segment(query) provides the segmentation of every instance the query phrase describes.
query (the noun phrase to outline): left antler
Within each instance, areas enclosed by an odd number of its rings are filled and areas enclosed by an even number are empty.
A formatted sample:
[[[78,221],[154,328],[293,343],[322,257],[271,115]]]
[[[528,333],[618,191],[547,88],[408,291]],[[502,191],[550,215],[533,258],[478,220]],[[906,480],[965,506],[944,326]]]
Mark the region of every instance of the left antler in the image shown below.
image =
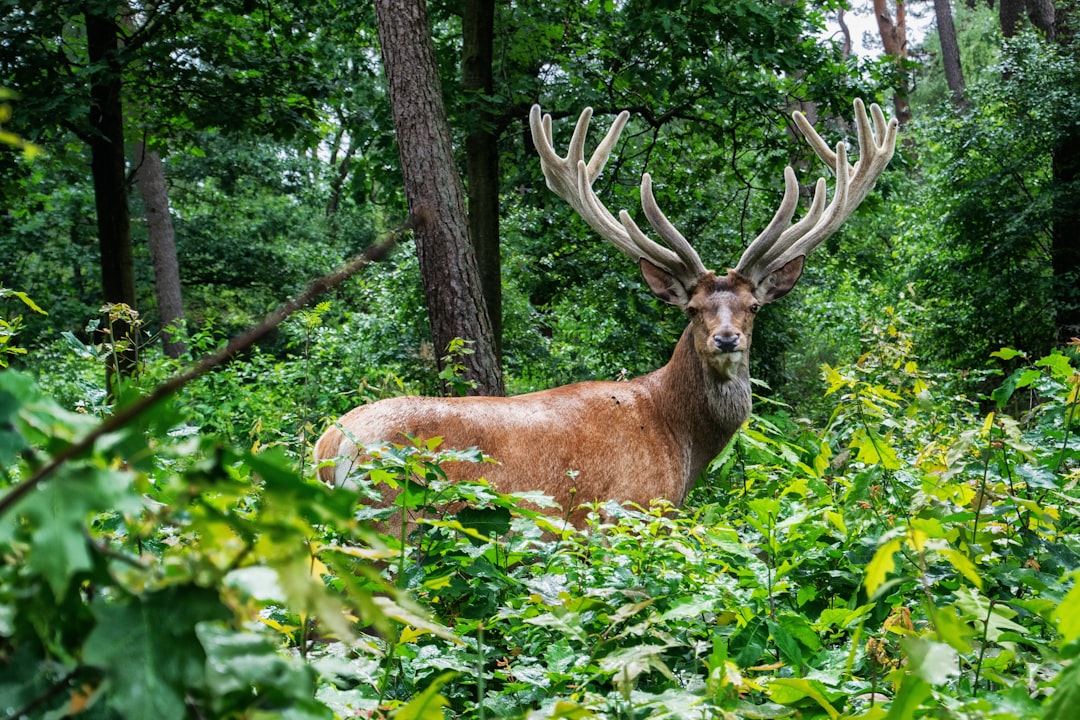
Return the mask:
[[[629,116],[627,112],[621,112],[587,163],[584,158],[584,145],[593,110],[587,107],[580,115],[565,158],[558,155],[553,146],[551,115],[542,115],[539,105],[533,105],[530,114],[530,124],[534,141],[541,160],[541,166],[549,188],[569,203],[594,230],[635,261],[644,258],[678,278],[689,288],[707,271],[698,254],[659,209],[652,192],[650,174],[643,173],[641,183],[641,203],[649,223],[668,247],[663,246],[647,237],[625,211],[621,211],[619,221],[600,201],[592,187],[615,145]]]
[[[836,177],[836,187],[832,201],[825,207],[825,181],[823,177],[817,181],[810,209],[806,216],[794,225],[789,226],[798,202],[798,185],[792,167],[784,168],[785,192],[780,207],[769,224],[744,252],[734,271],[756,283],[795,258],[808,255],[837,230],[865,198],[893,156],[897,131],[897,119],[887,121],[878,105],[871,104],[872,129],[863,101],[856,99],[854,104],[859,145],[859,159],[853,167],[847,163],[845,142],[839,142],[834,153],[801,112],[794,112],[793,118],[811,146]]]

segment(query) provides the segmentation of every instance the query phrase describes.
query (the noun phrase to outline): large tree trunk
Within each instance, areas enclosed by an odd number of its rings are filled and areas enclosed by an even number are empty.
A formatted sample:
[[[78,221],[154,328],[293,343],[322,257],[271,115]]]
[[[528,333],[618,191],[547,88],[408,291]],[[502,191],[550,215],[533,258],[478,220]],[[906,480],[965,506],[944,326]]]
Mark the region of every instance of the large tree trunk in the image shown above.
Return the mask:
[[[491,94],[493,87],[494,0],[465,0],[463,19],[463,43],[462,86],[469,98],[468,107],[469,128],[466,143],[466,165],[469,227],[477,261],[482,290],[492,330],[492,335],[496,353],[501,357],[502,323],[501,267],[499,224],[499,159],[496,135],[491,114],[484,110],[484,102],[477,96]]]
[[[1080,336],[1080,120],[1072,116],[1064,118],[1065,127],[1053,150],[1053,179],[1058,192],[1055,198],[1052,244],[1053,269],[1056,286],[1056,325],[1058,329],[1058,341],[1062,344]],[[1053,34],[1048,34],[1066,47],[1075,48],[1075,8],[1062,6],[1054,19],[1056,26]],[[1080,62],[1080,57],[1074,57],[1073,62]]]
[[[1053,184],[1056,192],[1051,220],[1051,262],[1054,281],[1055,324],[1057,329],[1057,342],[1063,344],[1080,335],[1080,123],[1070,118],[1052,149],[1052,170]],[[1056,12],[1052,0],[999,0],[999,19],[1003,36],[1007,38],[1016,35],[1025,9],[1033,25],[1041,30],[1049,41],[1071,42],[1069,27],[1070,15],[1063,8]]]
[[[503,394],[503,385],[466,219],[464,192],[454,161],[450,132],[443,102],[425,0],[375,0],[377,24],[407,198],[415,227],[415,238],[433,338],[439,357],[455,337],[473,341],[473,353],[462,358],[466,366],[465,379],[475,381],[478,394]]]
[[[98,14],[104,5],[89,3],[85,12],[89,64],[93,69],[90,81],[91,169],[94,187],[104,300],[110,304],[122,303],[134,308],[136,300],[129,211],[126,184],[126,164],[123,127],[121,62],[118,53],[119,27],[114,16]],[[111,342],[127,343],[128,347],[119,355],[116,372],[125,376],[134,371],[137,356],[133,338],[128,337],[131,329],[124,321],[113,323]]]
[[[1042,30],[1048,39],[1054,39],[1056,34],[1055,7],[1053,0],[999,0],[999,20],[1003,36],[1007,38],[1014,37],[1019,28],[1020,22],[1025,12],[1034,26]]]
[[[951,6],[949,0],[934,0],[936,20],[941,48],[943,65],[946,78],[950,91],[953,105],[958,109],[965,109],[967,105],[964,79],[956,31]]]
[[[1053,148],[1053,177],[1058,193],[1055,199],[1055,211],[1052,234],[1052,261],[1055,284],[1056,323],[1059,343],[1064,344],[1080,336],[1080,128],[1074,120],[1066,133]]]
[[[874,11],[885,54],[892,58],[897,66],[898,79],[894,87],[894,103],[896,120],[902,125],[910,121],[912,116],[909,98],[909,83],[906,65],[908,58],[908,48],[906,34],[906,8],[904,0],[895,0],[895,20],[889,10],[887,0],[873,0]]]
[[[155,291],[162,330],[161,337],[165,354],[172,358],[178,358],[187,350],[184,342],[175,334],[169,331],[170,326],[179,327],[184,317],[179,268],[175,245],[175,239],[162,160],[157,152],[147,149],[141,140],[135,147],[137,167],[136,181],[146,213],[149,248],[155,276]]]

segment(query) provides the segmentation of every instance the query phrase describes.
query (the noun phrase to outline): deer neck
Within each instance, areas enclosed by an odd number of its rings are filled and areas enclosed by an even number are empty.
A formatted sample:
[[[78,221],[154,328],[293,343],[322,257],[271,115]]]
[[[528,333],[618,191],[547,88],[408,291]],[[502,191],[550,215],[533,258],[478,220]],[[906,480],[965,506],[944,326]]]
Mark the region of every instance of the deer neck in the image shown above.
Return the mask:
[[[749,416],[751,409],[751,388],[747,351],[733,371],[724,376],[702,360],[695,345],[694,334],[686,327],[668,364],[646,377],[656,385],[657,410],[681,444],[688,490],[690,485],[727,444]]]

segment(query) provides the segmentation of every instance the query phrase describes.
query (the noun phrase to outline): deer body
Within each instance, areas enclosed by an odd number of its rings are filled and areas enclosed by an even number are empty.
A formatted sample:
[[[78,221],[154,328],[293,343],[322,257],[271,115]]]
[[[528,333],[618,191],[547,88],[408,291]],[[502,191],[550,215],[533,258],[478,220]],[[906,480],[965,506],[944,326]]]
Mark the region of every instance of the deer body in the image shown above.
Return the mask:
[[[363,446],[441,436],[444,448],[478,447],[499,464],[448,463],[443,468],[452,480],[485,477],[502,493],[540,491],[552,497],[577,525],[585,517],[578,504],[613,500],[646,506],[656,498],[681,506],[695,481],[745,422],[751,411],[749,353],[754,317],[760,306],[786,295],[800,277],[806,255],[832,233],[869,191],[892,154],[896,128],[873,106],[876,139],[860,102],[856,104],[861,156],[855,168],[848,165],[842,142],[834,154],[799,113],[795,121],[838,178],[833,201],[825,208],[824,181],[820,179],[807,217],[790,226],[799,191],[792,170],[785,171],[785,197],[772,222],[746,250],[737,266],[722,276],[705,269],[698,255],[656,207],[648,174],[642,177],[642,202],[648,221],[668,246],[662,246],[647,238],[624,210],[618,221],[600,203],[591,189],[628,117],[622,113],[587,164],[582,150],[591,110],[582,113],[566,159],[555,154],[551,142],[551,120],[534,107],[530,120],[549,187],[569,202],[596,231],[636,260],[651,291],[662,300],[682,308],[690,320],[666,366],[630,382],[584,382],[514,397],[421,398],[399,396],[356,408],[346,414],[317,441],[314,454],[321,467],[320,478],[335,485],[345,485],[364,454]]]
[[[737,432],[751,411],[751,395],[748,366],[743,359],[728,378],[700,362],[691,326],[685,330],[667,366],[627,382],[585,382],[507,398],[467,397],[457,398],[395,397],[353,409],[319,439],[315,452],[317,458],[354,457],[359,454],[353,440],[362,445],[404,440],[403,433],[420,438],[442,437],[444,446],[458,448],[479,447],[499,464],[447,463],[443,468],[453,480],[487,478],[499,492],[541,491],[568,511],[583,503],[612,499],[646,506],[657,497],[681,505],[697,477]],[[346,484],[353,464],[339,461],[334,468],[324,468],[323,479],[336,485]],[[578,525],[584,513],[575,509],[570,520]]]

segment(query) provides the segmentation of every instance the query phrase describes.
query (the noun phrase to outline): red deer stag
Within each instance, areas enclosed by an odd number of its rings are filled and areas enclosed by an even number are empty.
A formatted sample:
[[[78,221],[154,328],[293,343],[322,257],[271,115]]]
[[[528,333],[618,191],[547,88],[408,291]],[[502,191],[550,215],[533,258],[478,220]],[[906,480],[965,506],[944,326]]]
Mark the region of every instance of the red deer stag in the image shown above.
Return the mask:
[[[640,193],[645,216],[666,247],[650,240],[624,210],[617,220],[601,203],[592,188],[629,117],[627,111],[619,115],[587,164],[583,152],[592,108],[581,113],[564,159],[553,148],[551,117],[532,106],[530,124],[548,186],[571,205],[593,229],[638,263],[645,280],[655,296],[684,310],[689,321],[666,366],[629,382],[584,382],[513,397],[395,397],[352,409],[320,437],[314,449],[316,463],[337,459],[320,467],[320,478],[335,485],[345,484],[367,445],[403,440],[406,434],[420,438],[443,437],[446,448],[478,447],[499,464],[452,463],[445,470],[453,480],[484,475],[500,492],[542,491],[571,512],[570,521],[579,526],[586,512],[572,504],[614,500],[647,506],[653,499],[665,499],[680,507],[694,482],[746,421],[752,407],[748,356],[754,317],[761,306],[785,295],[800,277],[806,256],[835,231],[867,195],[893,155],[897,128],[896,120],[887,122],[878,106],[871,105],[872,126],[862,102],[855,102],[859,160],[849,166],[842,141],[833,152],[800,112],[793,113],[796,124],[837,180],[833,198],[826,206],[824,178],[818,180],[807,216],[791,225],[800,192],[792,167],[785,169],[785,193],[775,217],[745,251],[735,268],[719,276],[706,268],[695,250],[656,206],[648,173],[642,176]]]

